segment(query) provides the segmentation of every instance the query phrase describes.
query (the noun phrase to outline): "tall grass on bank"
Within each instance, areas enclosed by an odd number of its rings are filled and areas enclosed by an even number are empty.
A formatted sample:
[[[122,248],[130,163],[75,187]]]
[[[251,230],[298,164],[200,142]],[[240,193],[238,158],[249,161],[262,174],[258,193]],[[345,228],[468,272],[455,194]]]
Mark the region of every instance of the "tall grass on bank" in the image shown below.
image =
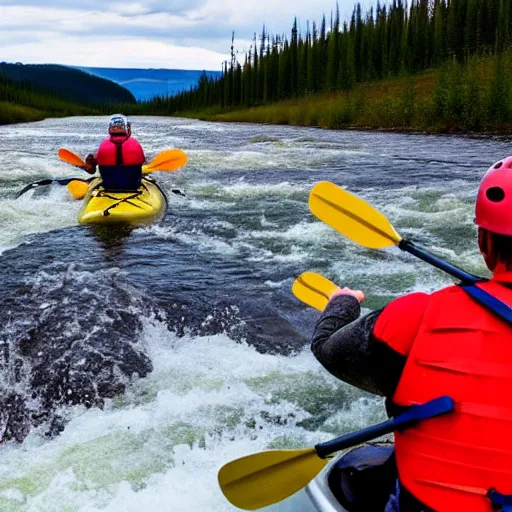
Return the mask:
[[[5,124],[9,124],[42,120],[46,117],[46,114],[42,111],[32,108],[23,106],[8,102],[0,101],[0,125]]]
[[[103,113],[111,113],[119,108],[117,104],[112,105],[104,103],[91,106],[77,103],[50,93],[39,90],[30,82],[13,82],[0,73],[0,124],[7,124],[42,120],[47,117],[57,117],[91,115],[97,115]]]
[[[512,53],[508,52],[494,57],[471,57],[464,65],[454,59],[442,65],[439,69],[427,71],[417,75],[401,77],[359,85],[350,91],[312,96],[252,108],[227,111],[217,108],[194,112],[181,112],[176,115],[214,121],[267,123],[303,126],[314,126],[333,129],[352,128],[378,128],[392,130],[447,132],[491,132],[504,133],[512,130]]]
[[[19,122],[37,121],[49,117],[62,117],[66,116],[95,114],[100,113],[95,109],[75,104],[51,95],[42,93],[19,87],[13,84],[0,82],[0,124],[9,124]]]

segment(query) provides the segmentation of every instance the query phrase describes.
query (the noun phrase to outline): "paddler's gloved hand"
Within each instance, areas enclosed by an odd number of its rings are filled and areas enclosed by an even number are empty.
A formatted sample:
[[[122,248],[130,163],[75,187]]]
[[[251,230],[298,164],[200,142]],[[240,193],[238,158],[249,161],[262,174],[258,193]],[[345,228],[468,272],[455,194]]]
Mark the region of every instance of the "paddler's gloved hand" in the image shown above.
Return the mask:
[[[89,154],[86,158],[85,163],[85,165],[81,168],[90,174],[94,174],[96,171],[97,162],[96,159],[93,154]]]
[[[350,295],[356,298],[360,304],[365,298],[364,293],[360,290],[352,290],[347,287],[343,287],[345,288],[341,288],[334,292],[330,295],[329,300],[330,301],[335,297],[343,295]]]

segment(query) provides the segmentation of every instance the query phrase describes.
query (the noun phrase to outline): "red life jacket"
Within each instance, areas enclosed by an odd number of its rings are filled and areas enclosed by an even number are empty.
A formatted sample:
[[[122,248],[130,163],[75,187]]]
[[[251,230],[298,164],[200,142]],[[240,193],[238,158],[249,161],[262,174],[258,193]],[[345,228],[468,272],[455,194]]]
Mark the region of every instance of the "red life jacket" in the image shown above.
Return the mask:
[[[141,146],[136,139],[132,137],[118,136],[111,136],[103,141],[100,146],[97,153],[96,158],[99,166],[117,166],[121,165],[128,166],[142,166],[145,160],[144,153]]]
[[[399,477],[402,485],[420,501],[437,512],[491,512],[491,501],[485,496],[492,487],[506,496],[512,494],[512,328],[472,299],[460,288],[455,285],[431,294],[418,331],[408,355],[407,361],[393,399],[395,405],[406,406],[424,403],[436,397],[448,395],[456,401],[455,413],[426,421],[401,433],[395,432],[396,454]],[[508,305],[512,305],[512,291],[494,281],[478,285]]]
[[[99,167],[100,174],[102,178],[102,184],[105,190],[126,190],[135,191],[140,187],[142,175],[142,165],[145,161],[145,157],[141,146],[134,138],[123,136],[116,136],[114,135],[103,141],[96,156]]]

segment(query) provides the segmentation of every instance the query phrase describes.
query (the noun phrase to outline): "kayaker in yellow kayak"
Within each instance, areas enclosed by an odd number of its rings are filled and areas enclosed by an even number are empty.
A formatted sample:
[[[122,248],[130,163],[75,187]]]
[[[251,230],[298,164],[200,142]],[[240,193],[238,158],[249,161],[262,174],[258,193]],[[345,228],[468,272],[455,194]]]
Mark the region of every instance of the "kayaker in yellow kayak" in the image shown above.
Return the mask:
[[[93,175],[98,165],[104,189],[108,191],[136,191],[141,184],[142,172],[142,166],[145,162],[145,156],[142,148],[138,141],[131,136],[131,124],[123,114],[116,114],[111,116],[108,129],[109,137],[102,142],[96,154],[89,154],[86,159],[84,170]]]
[[[481,181],[477,196],[475,221],[478,227],[478,247],[493,276],[489,281],[480,281],[476,288],[488,292],[493,300],[481,301],[464,286],[450,286],[433,293],[411,293],[395,300],[382,309],[359,318],[364,293],[344,288],[333,293],[316,326],[312,341],[312,351],[324,367],[338,378],[362,389],[386,397],[388,413],[395,416],[408,406],[425,403],[434,397],[449,395],[455,402],[455,412],[431,419],[402,432],[395,432],[395,448],[399,479],[396,493],[389,501],[385,512],[453,511],[480,512],[512,510],[512,480],[510,471],[512,404],[512,331],[510,323],[512,300],[512,156],[492,166]]]

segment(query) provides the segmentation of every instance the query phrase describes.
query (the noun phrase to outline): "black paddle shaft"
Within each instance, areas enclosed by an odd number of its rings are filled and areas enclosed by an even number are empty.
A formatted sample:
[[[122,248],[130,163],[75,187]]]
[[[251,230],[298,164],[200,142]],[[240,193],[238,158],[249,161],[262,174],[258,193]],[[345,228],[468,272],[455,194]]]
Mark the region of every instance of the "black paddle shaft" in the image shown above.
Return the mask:
[[[316,445],[315,450],[320,458],[324,458],[336,452],[377,438],[394,431],[406,429],[417,424],[418,422],[439,416],[453,411],[455,406],[454,402],[448,395],[433,399],[424,404],[412,406],[401,414],[382,423],[368,427],[357,432],[348,434],[344,436],[322,443]]]
[[[63,178],[62,179],[52,178],[45,179],[34,182],[26,186],[17,194],[16,198],[18,198],[26,192],[34,188],[41,186],[45,186],[55,184],[55,183],[61,185],[66,185],[72,181],[80,181],[85,183],[89,183],[95,178],[84,179],[80,178],[76,178]]]
[[[466,284],[472,284],[483,280],[482,278],[470,274],[459,268],[444,261],[423,249],[416,246],[413,242],[402,239],[398,245],[400,249],[413,255],[447,273]]]

